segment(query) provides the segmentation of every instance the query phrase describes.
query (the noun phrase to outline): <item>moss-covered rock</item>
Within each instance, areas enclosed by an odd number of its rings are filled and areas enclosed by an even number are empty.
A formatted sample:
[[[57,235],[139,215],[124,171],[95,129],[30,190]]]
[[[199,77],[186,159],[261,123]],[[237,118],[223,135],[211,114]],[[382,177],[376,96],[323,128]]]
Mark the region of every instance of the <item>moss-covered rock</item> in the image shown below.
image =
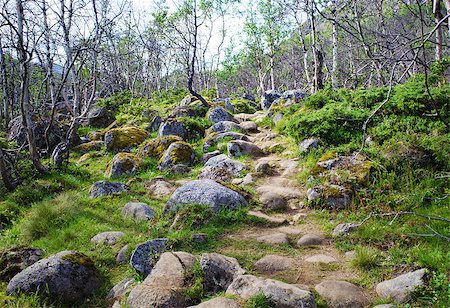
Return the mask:
[[[92,151],[100,151],[104,145],[104,142],[100,141],[92,141],[90,142],[84,143],[79,145],[74,148],[74,151],[81,153],[84,153],[82,154]]]
[[[164,153],[160,160],[159,165],[160,170],[165,170],[175,165],[181,164],[185,165],[189,165],[193,162],[195,158],[195,154],[193,149],[188,143],[181,141],[173,142]]]
[[[133,154],[121,152],[115,155],[111,162],[109,163],[105,172],[105,177],[110,178],[118,177],[124,174],[130,174],[136,170],[137,166],[136,158]]]
[[[139,148],[138,155],[139,159],[146,157],[151,157],[156,159],[160,159],[165,151],[167,150],[172,143],[177,142],[183,141],[182,137],[176,136],[171,135],[169,136],[157,137],[145,143]]]
[[[130,126],[125,127],[117,128],[109,130],[105,135],[105,146],[108,151],[117,151],[132,148],[130,147],[136,146],[140,144],[148,137],[148,133],[144,130],[136,127]]]

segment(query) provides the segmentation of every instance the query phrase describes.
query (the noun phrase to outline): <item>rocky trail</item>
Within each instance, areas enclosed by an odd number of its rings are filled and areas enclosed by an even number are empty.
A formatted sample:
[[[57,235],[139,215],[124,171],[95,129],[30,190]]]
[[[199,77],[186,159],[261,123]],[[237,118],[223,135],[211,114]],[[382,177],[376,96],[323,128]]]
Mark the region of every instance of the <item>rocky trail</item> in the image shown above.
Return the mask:
[[[159,169],[186,175],[176,181],[156,177],[142,185],[156,201],[165,203],[162,214],[174,214],[169,230],[176,227],[192,205],[207,206],[213,215],[225,209],[231,211],[251,205],[248,213],[257,223],[230,229],[216,239],[215,248],[198,255],[179,251],[174,253],[168,238],[150,238],[134,247],[123,246],[118,251],[116,263],[129,264],[142,280],[137,282],[135,276],[122,279],[109,293],[106,301],[110,307],[256,307],[248,304],[261,296],[274,307],[374,307],[373,302],[379,298],[405,301],[413,289],[422,283],[423,270],[411,272],[378,284],[376,288],[359,286],[362,280],[361,274],[350,265],[355,252],[342,253],[335,245],[333,236],[325,232],[316,215],[305,203],[308,190],[298,180],[302,161],[291,152],[285,138],[258,124],[266,112],[231,115],[221,107],[214,107],[205,115],[215,124],[206,131],[203,147],[202,167],[195,180],[190,177],[190,167],[196,159],[194,151],[185,140],[188,133],[178,121],[168,120],[160,125],[158,137],[140,146],[137,155],[128,152],[116,154],[105,172],[106,178],[132,173],[139,167],[134,158],[147,155],[159,159]],[[51,295],[69,303],[84,299],[101,285],[92,262],[87,256],[71,251],[64,251],[34,263],[13,277],[7,288],[8,295],[22,292],[35,293],[41,285],[46,285]],[[121,210],[122,219],[148,222],[156,219],[158,213],[148,205],[137,200],[125,204]],[[92,199],[129,192],[130,186],[123,183],[103,180],[92,184],[88,196]],[[97,234],[90,241],[96,245],[118,246],[126,235],[121,229]],[[118,127],[105,135],[106,147],[122,146],[123,138]],[[147,135],[136,128],[127,127],[125,136],[131,136],[130,131],[138,131],[140,140],[128,137],[131,144],[141,144]],[[191,241],[203,243],[208,240],[205,234],[194,234]],[[345,233],[347,227],[339,225],[337,233]],[[345,199],[333,198],[330,204],[335,205]],[[208,152],[215,145],[219,150]],[[390,304],[376,307],[396,307]]]

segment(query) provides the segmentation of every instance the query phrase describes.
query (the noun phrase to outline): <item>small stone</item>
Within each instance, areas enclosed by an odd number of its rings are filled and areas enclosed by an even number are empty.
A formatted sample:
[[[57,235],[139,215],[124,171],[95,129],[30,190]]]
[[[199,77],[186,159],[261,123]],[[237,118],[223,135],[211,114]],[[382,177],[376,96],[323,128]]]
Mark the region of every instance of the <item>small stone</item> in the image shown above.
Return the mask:
[[[122,210],[122,217],[134,219],[140,221],[152,220],[156,215],[156,213],[151,207],[144,203],[138,202],[130,202],[126,204]]]
[[[191,237],[194,242],[199,243],[206,243],[207,241],[207,235],[203,233],[198,233],[200,234],[193,234]]]
[[[417,288],[424,285],[424,277],[427,272],[428,271],[423,268],[413,272],[409,272],[392,279],[384,281],[380,283],[376,286],[376,291],[378,295],[382,298],[390,298],[397,302],[402,303],[407,302],[410,298],[410,294]]]
[[[264,209],[267,210],[277,211],[278,210],[283,210],[287,208],[287,204],[286,199],[279,195],[280,194],[274,193],[269,192],[264,194],[259,199],[262,204]]]
[[[361,288],[348,282],[344,281],[337,281],[327,280],[315,286],[315,289],[321,297],[325,299],[330,307],[355,308],[361,308],[366,307],[369,302],[369,299]]]
[[[130,261],[131,266],[140,274],[146,277],[151,273],[154,264],[158,255],[165,251],[168,239],[164,238],[159,238],[161,239],[156,239],[147,241],[138,245],[133,252]]]
[[[263,236],[257,238],[257,241],[262,242],[269,244],[289,244],[289,240],[288,236],[284,233],[274,233],[272,234],[271,234]]]
[[[306,234],[299,239],[297,243],[298,246],[309,246],[320,245],[324,243],[325,239],[317,235],[313,234]]]
[[[93,184],[90,189],[89,192],[89,198],[93,199],[101,197],[120,193],[128,191],[128,186],[122,183],[118,182],[110,182],[106,181],[102,180],[104,181],[99,181]]]
[[[268,255],[257,261],[254,265],[255,269],[260,273],[273,273],[283,271],[288,269],[292,267],[293,261],[292,259],[287,257],[276,255]]]
[[[349,223],[341,223],[335,227],[332,233],[333,238],[334,237],[337,237],[346,235],[357,228],[358,226],[359,228],[359,224]]]
[[[300,152],[307,153],[311,151],[313,149],[318,147],[319,140],[318,139],[313,137],[313,138],[306,139],[301,142],[300,147]]]
[[[129,259],[128,254],[129,245],[128,244],[126,245],[120,249],[116,257],[116,262],[119,264],[125,264],[127,263]]]
[[[105,245],[115,245],[119,240],[126,235],[122,232],[116,231],[110,231],[108,232],[103,232],[96,235],[91,239],[91,242],[96,244]]]
[[[224,297],[218,297],[214,298],[199,304],[195,306],[191,306],[188,308],[240,308],[241,306],[237,301]]]
[[[261,219],[265,220],[270,223],[274,224],[279,225],[285,224],[287,221],[285,218],[279,217],[270,216],[262,212],[258,211],[249,211],[248,214],[249,216],[253,216],[258,218]]]
[[[320,263],[331,264],[339,262],[333,257],[323,254],[316,254],[318,255],[313,255],[305,259],[305,262],[314,263]]]

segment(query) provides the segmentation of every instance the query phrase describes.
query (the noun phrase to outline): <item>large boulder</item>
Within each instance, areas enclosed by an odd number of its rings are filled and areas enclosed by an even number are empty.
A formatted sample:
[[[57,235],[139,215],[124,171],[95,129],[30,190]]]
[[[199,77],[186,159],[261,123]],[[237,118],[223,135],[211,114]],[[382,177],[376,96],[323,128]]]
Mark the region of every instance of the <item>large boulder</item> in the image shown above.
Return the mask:
[[[345,281],[326,280],[315,286],[315,289],[320,296],[325,299],[330,307],[341,308],[364,308],[369,304],[369,300],[363,289],[355,285]]]
[[[37,248],[19,246],[10,248],[0,251],[0,281],[4,281],[6,282],[10,280],[17,274],[29,266],[40,260],[44,255],[44,253],[41,249]]]
[[[201,267],[204,274],[204,290],[212,294],[220,292],[225,291],[235,278],[241,275],[245,274],[245,270],[241,268],[241,267],[236,259],[215,253],[206,253],[202,255],[200,262]]]
[[[195,158],[195,154],[193,149],[188,143],[181,141],[173,142],[164,153],[159,162],[159,170],[166,170],[176,165],[181,164],[187,165],[187,166],[192,164]]]
[[[234,122],[230,121],[221,121],[216,123],[208,129],[206,131],[207,134],[216,133],[220,133],[232,131],[238,132],[242,131],[242,127],[238,124]]]
[[[35,263],[12,278],[7,287],[6,291],[8,295],[23,293],[29,295],[40,294],[51,298],[60,300],[63,304],[68,304],[84,300],[101,286],[99,274],[92,260],[83,254],[71,251],[63,251]]]
[[[201,180],[195,180],[187,183],[177,189],[171,196],[166,205],[165,211],[175,211],[179,208],[191,204],[196,204],[209,206],[213,211],[218,212],[224,209],[235,209],[247,205],[247,202],[243,196],[239,193],[212,180],[206,179]]]
[[[235,132],[223,132],[225,133],[212,134],[207,136],[204,141],[203,147],[203,151],[206,152],[211,147],[222,141],[235,140],[237,140],[250,141],[248,137],[244,134],[239,133]]]
[[[143,129],[131,126],[125,126],[127,127],[115,128],[110,130],[106,132],[104,138],[106,150],[114,152],[124,150],[129,150],[133,147],[139,145],[148,137],[148,133]]]
[[[243,163],[230,159],[227,155],[221,154],[211,158],[206,162],[199,175],[199,179],[208,179],[224,181],[228,181],[235,177],[239,176],[242,171],[248,169]]]
[[[246,300],[258,294],[263,294],[275,307],[286,308],[295,308],[299,307],[308,308],[315,308],[316,304],[312,295],[309,291],[302,290],[296,286],[270,279],[264,279],[251,275],[241,275],[235,279],[231,285],[227,289],[226,294],[238,296]]]
[[[261,99],[261,109],[264,110],[268,110],[275,100],[281,97],[281,94],[278,92],[274,90],[269,90],[264,93]]]
[[[215,107],[210,109],[207,113],[206,116],[211,122],[216,123],[223,121],[226,121],[237,122],[237,121],[228,111],[223,108],[219,106],[220,107]]]
[[[118,231],[106,231],[108,232],[103,232],[99,233],[93,237],[91,238],[91,242],[98,245],[107,245],[111,246],[117,244],[125,235],[125,233]]]
[[[128,191],[128,186],[122,183],[118,182],[110,182],[103,180],[101,181],[95,182],[91,187],[89,191],[89,197],[92,199],[110,195],[115,194],[117,194]]]
[[[114,122],[115,118],[113,113],[109,111],[106,107],[102,106],[103,107],[95,107],[89,111],[88,116],[87,114],[88,125],[93,127],[100,128],[105,128],[107,127]]]
[[[160,238],[147,241],[138,245],[133,252],[130,261],[131,266],[135,269],[137,273],[138,273],[144,277],[147,277],[151,272],[156,261],[160,254],[166,250],[166,246],[168,239],[164,238]]]
[[[105,172],[105,177],[110,178],[120,177],[125,174],[129,175],[135,171],[137,167],[137,163],[134,155],[126,152],[120,152],[122,153],[117,153],[109,163]]]
[[[156,215],[156,213],[151,207],[144,203],[138,202],[128,202],[123,208],[121,213],[122,217],[126,218],[130,218],[139,221],[148,221],[153,219]]]
[[[183,139],[183,140],[187,139],[188,136],[188,132],[183,123],[178,121],[174,119],[169,119],[161,123],[161,124],[158,131],[158,135],[159,137],[168,136],[177,136]]]
[[[411,293],[419,287],[424,286],[424,280],[427,270],[423,268],[421,269],[403,274],[395,278],[381,282],[376,287],[376,292],[381,298],[388,299],[388,298],[400,303],[403,303],[407,301],[411,298]]]
[[[241,140],[231,140],[227,145],[228,155],[232,157],[236,157],[244,155],[249,155],[254,157],[263,156],[264,154],[263,150],[253,143]]]
[[[180,137],[171,135],[169,136],[157,137],[143,144],[139,149],[138,154],[140,158],[147,157],[151,157],[156,159],[160,159],[165,151],[167,150],[172,143],[184,140]]]
[[[145,308],[150,307],[157,308],[180,307],[186,307],[192,305],[192,300],[186,294],[186,290],[190,287],[192,282],[190,278],[193,274],[193,271],[196,260],[195,256],[182,252],[167,252],[162,254],[149,276],[145,279],[143,283],[132,289],[127,300],[127,307],[134,308]]]

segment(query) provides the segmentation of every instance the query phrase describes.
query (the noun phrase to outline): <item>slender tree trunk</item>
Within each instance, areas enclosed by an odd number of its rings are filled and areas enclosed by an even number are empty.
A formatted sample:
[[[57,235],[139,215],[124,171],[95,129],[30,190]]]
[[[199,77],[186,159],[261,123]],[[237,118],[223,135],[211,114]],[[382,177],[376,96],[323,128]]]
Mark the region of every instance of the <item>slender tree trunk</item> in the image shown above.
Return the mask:
[[[443,43],[443,37],[442,32],[443,32],[441,27],[436,28],[436,44],[435,49],[436,47],[435,60],[437,60],[438,61],[442,59],[443,53],[442,49]],[[433,5],[433,12],[435,19],[435,23],[438,24],[442,18],[442,16],[440,10],[441,9],[440,4],[440,0],[434,0]]]
[[[24,43],[24,30],[23,26],[24,22],[24,10],[21,0],[16,0],[17,22],[18,46],[18,58],[20,65],[20,91],[19,100],[22,116],[22,124],[27,136],[30,155],[33,164],[37,171],[42,174],[46,173],[46,169],[42,164],[40,160],[38,151],[36,146],[34,130],[34,125],[29,104],[29,80],[28,71],[29,59],[28,59]]]
[[[338,53],[338,38],[337,23],[334,19],[333,21],[332,38],[332,46],[333,44],[332,53],[332,70],[331,74],[332,80],[332,88],[337,89],[339,86],[337,73],[338,75],[338,57],[337,59]]]
[[[5,158],[4,151],[1,147],[0,149],[0,174],[5,187],[8,191],[10,191],[14,190],[15,186],[11,181],[11,175],[8,168],[6,164]]]
[[[10,117],[9,116],[10,94],[8,88],[8,84],[6,68],[6,61],[3,50],[3,47],[0,38],[0,65],[1,77],[0,75],[2,87],[3,101],[3,107],[2,105],[3,112],[2,117],[4,125],[5,130],[8,130],[9,122]]]

